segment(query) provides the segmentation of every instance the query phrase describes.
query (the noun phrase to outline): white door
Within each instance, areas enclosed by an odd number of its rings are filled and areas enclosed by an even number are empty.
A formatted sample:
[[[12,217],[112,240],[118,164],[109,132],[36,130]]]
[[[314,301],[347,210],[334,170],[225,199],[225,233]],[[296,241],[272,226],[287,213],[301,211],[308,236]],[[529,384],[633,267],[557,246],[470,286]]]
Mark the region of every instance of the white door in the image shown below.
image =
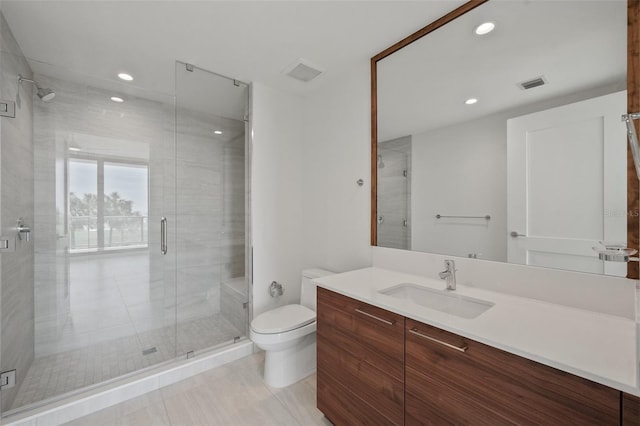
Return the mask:
[[[620,116],[626,112],[626,90],[608,95],[507,120],[508,194],[508,262],[620,276],[626,276],[626,264],[600,261],[592,248],[601,242],[625,245],[627,232],[626,175],[626,132]]]

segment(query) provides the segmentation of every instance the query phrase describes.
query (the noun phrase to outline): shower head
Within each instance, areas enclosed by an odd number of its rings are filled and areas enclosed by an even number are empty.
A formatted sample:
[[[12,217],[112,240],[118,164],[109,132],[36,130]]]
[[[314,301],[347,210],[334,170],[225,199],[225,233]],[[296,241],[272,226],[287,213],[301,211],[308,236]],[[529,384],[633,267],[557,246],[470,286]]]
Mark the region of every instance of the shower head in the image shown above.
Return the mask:
[[[48,88],[38,88],[37,92],[37,96],[45,102],[51,101],[55,96],[56,95],[54,91]]]
[[[27,82],[35,85],[37,90],[37,96],[45,102],[51,101],[55,96],[55,92],[48,88],[44,88],[40,87],[38,83],[34,80],[25,78],[18,73],[18,83]]]

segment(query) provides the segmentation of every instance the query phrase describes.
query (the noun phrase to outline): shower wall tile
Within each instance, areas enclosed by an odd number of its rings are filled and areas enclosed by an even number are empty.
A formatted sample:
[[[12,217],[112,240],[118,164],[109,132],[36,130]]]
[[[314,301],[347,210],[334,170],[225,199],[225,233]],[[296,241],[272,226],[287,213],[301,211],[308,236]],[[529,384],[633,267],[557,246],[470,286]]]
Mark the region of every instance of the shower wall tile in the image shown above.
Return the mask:
[[[385,247],[407,249],[411,248],[411,194],[410,190],[411,162],[411,135],[380,143],[378,147],[378,154],[382,161],[383,166],[379,165],[377,170],[379,191],[378,200],[378,216],[382,216],[384,220],[377,228],[378,245]]]
[[[37,78],[42,84],[55,89],[57,98],[51,103],[37,103],[35,111],[35,159],[36,163],[35,186],[37,205],[35,226],[42,237],[36,241],[36,353],[41,356],[81,347],[85,345],[135,333],[127,311],[120,308],[143,301],[141,286],[154,290],[149,299],[157,300],[167,294],[156,284],[162,282],[162,260],[159,255],[146,257],[145,269],[134,268],[133,264],[140,261],[140,256],[128,256],[132,264],[126,264],[126,257],[115,269],[104,262],[96,262],[96,255],[73,256],[74,267],[69,272],[67,250],[69,242],[62,217],[56,224],[61,207],[56,207],[56,190],[59,198],[63,193],[66,176],[63,168],[66,162],[67,147],[73,144],[89,148],[95,153],[148,162],[151,185],[149,189],[149,245],[159,247],[159,219],[163,211],[164,200],[162,196],[165,174],[162,168],[166,150],[173,140],[173,135],[166,131],[165,120],[172,121],[171,109],[159,102],[129,96],[125,104],[117,105],[110,101],[105,91],[39,74]],[[86,317],[87,308],[93,308],[96,321]],[[92,283],[103,283],[109,290],[87,286]],[[87,327],[74,326],[80,319]],[[162,328],[165,324],[159,323],[156,328]],[[110,319],[109,311],[116,315]]]
[[[16,100],[16,118],[0,118],[0,235],[12,238],[16,236],[16,221],[19,217],[23,218],[25,226],[33,227],[34,222],[33,163],[33,114],[32,85],[24,84],[19,87],[17,82],[18,74],[31,78],[32,72],[4,17],[0,13],[0,94],[2,98]],[[32,241],[16,240],[15,252],[5,252],[0,255],[0,300],[1,328],[0,332],[1,350],[0,358],[2,371],[16,369],[17,386],[2,392],[2,406],[11,405],[24,375],[33,361],[34,354],[34,240],[36,236],[34,229]]]
[[[43,353],[51,353],[68,323],[72,308],[68,296],[64,298],[65,283],[76,282],[73,277],[60,277],[59,260],[61,256],[56,251],[55,191],[56,156],[60,145],[65,152],[67,144],[94,140],[94,150],[101,143],[133,147],[120,155],[147,159],[149,166],[149,242],[148,275],[130,277],[130,283],[149,282],[149,291],[123,282],[122,274],[116,274],[122,297],[129,309],[129,316],[137,333],[172,324],[177,317],[179,321],[188,321],[220,313],[220,284],[226,279],[244,275],[245,220],[245,197],[244,123],[178,108],[177,147],[172,105],[133,97],[121,105],[110,102],[104,91],[43,75],[37,75],[44,85],[55,88],[57,94],[55,102],[36,105],[36,190],[38,201],[37,227],[45,238],[37,244],[36,348]],[[165,256],[160,255],[160,220],[164,215],[168,220],[169,253]],[[87,271],[80,279],[107,280],[105,275],[92,275]],[[222,136],[212,134],[213,128],[230,129]],[[105,296],[104,304],[112,299]]]
[[[220,284],[230,277],[244,276],[245,226],[245,192],[244,123],[195,112],[182,110],[178,104],[177,125],[178,138],[177,157],[177,186],[176,191],[178,211],[177,230],[177,264],[179,269],[178,278],[178,320],[184,321],[220,312],[221,306]],[[213,128],[225,128],[224,135],[212,135]]]

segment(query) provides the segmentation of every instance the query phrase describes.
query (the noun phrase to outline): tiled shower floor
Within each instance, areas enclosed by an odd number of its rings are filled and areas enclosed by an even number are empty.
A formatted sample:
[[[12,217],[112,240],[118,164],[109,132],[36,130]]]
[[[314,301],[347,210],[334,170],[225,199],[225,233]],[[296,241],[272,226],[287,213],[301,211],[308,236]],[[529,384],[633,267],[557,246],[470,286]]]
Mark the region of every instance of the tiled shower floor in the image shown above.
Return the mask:
[[[177,343],[173,327],[166,327],[95,344],[82,348],[36,358],[29,369],[14,401],[11,408],[14,409],[133,372],[174,358],[176,346],[178,356],[185,356],[187,352],[195,348],[211,348],[230,341],[243,334],[220,315],[216,314],[211,316],[178,324]],[[143,350],[156,349],[145,356]]]
[[[151,255],[146,251],[76,256],[69,260],[69,296],[65,306],[54,304],[54,315],[46,316],[45,310],[53,305],[45,298],[37,305],[35,350],[36,356],[27,372],[17,372],[19,388],[13,401],[4,399],[3,411],[15,409],[127,374],[178,357],[185,357],[186,353],[216,347],[246,333],[236,328],[238,321],[220,314],[220,292],[214,276],[199,277],[186,274],[180,277],[180,285],[176,290],[161,280],[151,280]],[[177,333],[175,326],[176,318],[178,322]],[[62,325],[56,322],[63,319]]]

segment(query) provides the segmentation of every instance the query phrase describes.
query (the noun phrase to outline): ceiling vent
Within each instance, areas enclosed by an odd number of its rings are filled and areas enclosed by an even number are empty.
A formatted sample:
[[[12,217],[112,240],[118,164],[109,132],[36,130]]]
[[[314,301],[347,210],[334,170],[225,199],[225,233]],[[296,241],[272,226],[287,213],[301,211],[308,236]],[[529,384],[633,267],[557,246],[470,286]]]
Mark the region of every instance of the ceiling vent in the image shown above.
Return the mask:
[[[308,82],[314,79],[324,72],[324,71],[319,68],[308,61],[300,59],[298,61],[286,68],[283,72],[285,74],[300,81]]]
[[[518,82],[518,87],[522,89],[523,90],[527,90],[544,85],[548,83],[545,77],[544,76],[540,76],[530,80],[519,83]]]

